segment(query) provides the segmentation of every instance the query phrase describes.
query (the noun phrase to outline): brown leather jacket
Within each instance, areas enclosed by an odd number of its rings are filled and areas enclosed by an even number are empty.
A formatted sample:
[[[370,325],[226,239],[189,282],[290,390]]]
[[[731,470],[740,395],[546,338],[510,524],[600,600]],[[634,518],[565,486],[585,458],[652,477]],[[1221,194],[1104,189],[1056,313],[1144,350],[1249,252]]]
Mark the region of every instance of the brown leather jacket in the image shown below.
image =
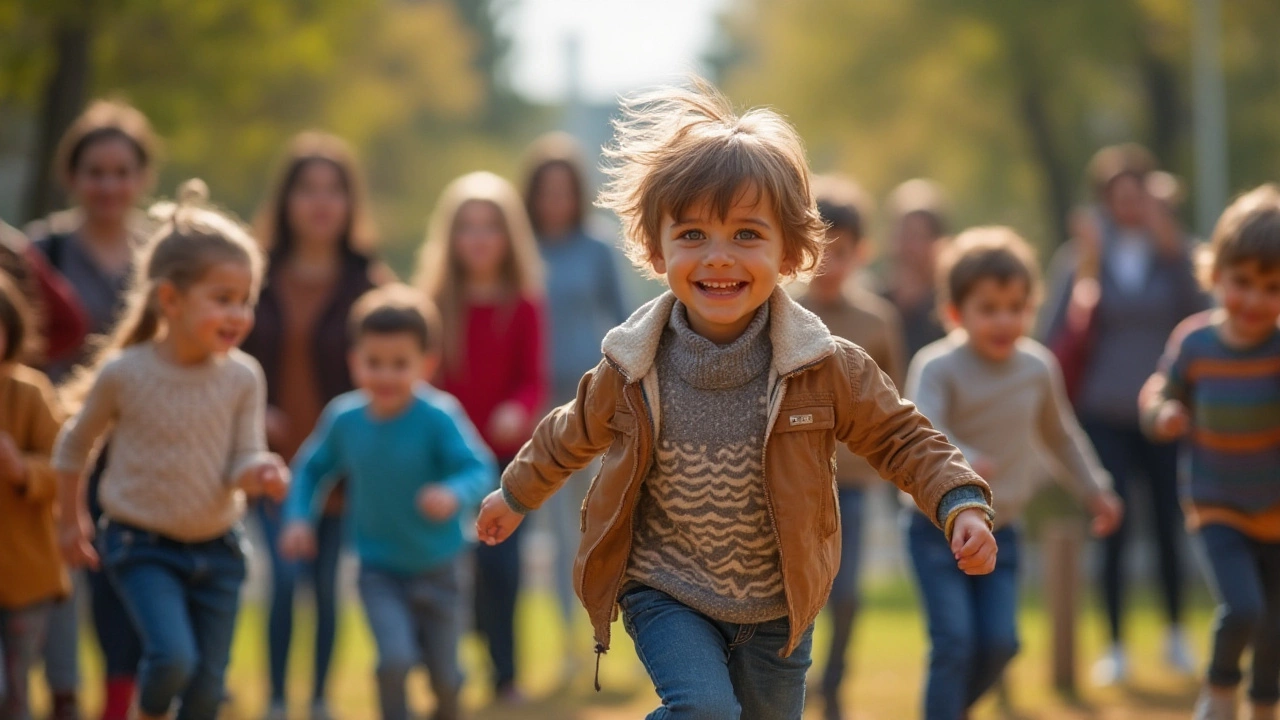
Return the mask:
[[[840,559],[839,515],[834,472],[837,440],[868,460],[886,478],[913,497],[926,516],[935,518],[943,495],[962,485],[978,486],[989,505],[991,491],[953,446],[910,403],[900,398],[892,383],[859,346],[832,336],[819,319],[778,289],[771,298],[770,338],[774,349],[769,379],[769,422],[762,455],[768,507],[779,550],[792,636],[782,653],[788,656],[827,600]],[[661,420],[654,357],[675,298],[668,292],[638,310],[628,321],[608,334],[603,342],[604,360],[581,380],[575,400],[555,410],[539,424],[533,436],[503,474],[502,485],[507,502],[519,510],[537,509],[573,473],[604,452],[601,471],[592,482],[581,510],[582,540],[574,569],[575,588],[593,624],[598,653],[606,651],[631,548],[633,515],[641,485],[649,473]]]

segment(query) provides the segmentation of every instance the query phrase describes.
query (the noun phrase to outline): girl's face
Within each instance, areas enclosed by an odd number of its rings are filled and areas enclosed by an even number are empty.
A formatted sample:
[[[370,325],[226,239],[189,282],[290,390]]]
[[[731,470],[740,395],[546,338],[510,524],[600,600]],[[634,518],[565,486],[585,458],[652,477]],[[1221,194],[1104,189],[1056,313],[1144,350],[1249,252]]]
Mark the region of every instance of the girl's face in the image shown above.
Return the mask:
[[[70,177],[70,191],[76,204],[82,208],[89,220],[104,223],[123,223],[132,209],[136,206],[145,188],[146,173],[134,146],[124,138],[115,137],[98,140],[84,148]]]
[[[488,201],[468,201],[461,206],[456,215],[452,236],[456,256],[469,281],[490,281],[496,278],[510,250],[510,244],[503,218],[497,207]]]
[[[540,174],[535,188],[533,200],[533,210],[537,219],[537,224],[544,235],[560,235],[572,230],[578,221],[579,207],[580,200],[572,172],[562,164],[553,164],[546,167]]]
[[[253,275],[251,268],[245,262],[223,261],[212,265],[201,279],[186,289],[180,290],[171,284],[162,284],[159,289],[159,299],[171,334],[192,356],[205,357],[225,354],[240,344],[252,328],[254,315],[252,295]]]
[[[1118,226],[1125,228],[1137,228],[1144,224],[1146,207],[1150,199],[1141,181],[1133,175],[1122,175],[1111,182],[1106,191],[1105,202],[1108,211]]]
[[[336,245],[349,223],[350,201],[347,187],[339,169],[327,161],[315,160],[306,163],[299,172],[288,194],[286,206],[286,220],[295,240],[304,243],[325,243]]]

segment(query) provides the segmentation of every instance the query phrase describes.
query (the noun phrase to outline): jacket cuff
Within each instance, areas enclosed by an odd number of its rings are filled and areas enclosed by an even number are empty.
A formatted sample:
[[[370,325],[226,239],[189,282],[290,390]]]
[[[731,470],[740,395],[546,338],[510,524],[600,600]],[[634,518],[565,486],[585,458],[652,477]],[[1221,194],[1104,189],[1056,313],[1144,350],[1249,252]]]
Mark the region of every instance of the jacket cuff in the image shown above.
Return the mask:
[[[947,492],[939,503],[937,514],[937,524],[942,526],[946,537],[950,541],[954,522],[959,513],[970,508],[978,508],[984,510],[987,517],[989,526],[993,526],[995,516],[994,511],[987,502],[985,495],[980,487],[973,485],[962,485]]]
[[[510,491],[504,483],[501,486],[502,497],[509,509],[521,515],[528,515],[533,509],[521,503]]]

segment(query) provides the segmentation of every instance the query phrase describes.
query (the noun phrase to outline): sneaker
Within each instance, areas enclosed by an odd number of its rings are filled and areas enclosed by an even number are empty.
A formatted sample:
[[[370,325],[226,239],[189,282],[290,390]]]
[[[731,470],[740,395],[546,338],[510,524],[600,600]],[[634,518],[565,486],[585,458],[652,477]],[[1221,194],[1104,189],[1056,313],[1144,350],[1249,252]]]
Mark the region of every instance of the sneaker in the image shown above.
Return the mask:
[[[1195,675],[1197,671],[1196,663],[1192,655],[1189,643],[1183,630],[1178,626],[1172,626],[1167,633],[1165,651],[1166,662],[1171,669],[1188,676]]]
[[[1276,703],[1262,704],[1254,702],[1250,707],[1249,720],[1275,720],[1279,717]]]
[[[1194,720],[1238,720],[1236,688],[1218,688],[1207,685],[1202,691],[1196,703],[1193,716]]]
[[[315,700],[311,707],[310,720],[335,720],[327,704],[324,700]]]
[[[1128,679],[1128,663],[1126,654],[1122,646],[1114,643],[1106,654],[1094,664],[1092,671],[1092,678],[1095,685],[1106,687],[1125,683]]]
[[[281,701],[272,701],[269,706],[268,710],[264,717],[264,720],[288,720],[287,705]]]

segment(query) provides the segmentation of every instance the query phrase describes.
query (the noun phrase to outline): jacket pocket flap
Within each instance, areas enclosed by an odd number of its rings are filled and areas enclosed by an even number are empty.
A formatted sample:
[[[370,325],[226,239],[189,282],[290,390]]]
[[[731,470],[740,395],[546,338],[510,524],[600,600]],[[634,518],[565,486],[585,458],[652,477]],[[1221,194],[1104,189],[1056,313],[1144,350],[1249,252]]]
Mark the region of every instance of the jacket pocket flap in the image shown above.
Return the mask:
[[[834,428],[835,423],[834,408],[830,406],[801,406],[803,407],[781,408],[772,432],[779,433],[818,430],[829,430]]]
[[[633,413],[627,411],[617,410],[610,418],[608,422],[608,426],[611,430],[625,434],[630,434],[634,432],[636,428],[636,419]]]

